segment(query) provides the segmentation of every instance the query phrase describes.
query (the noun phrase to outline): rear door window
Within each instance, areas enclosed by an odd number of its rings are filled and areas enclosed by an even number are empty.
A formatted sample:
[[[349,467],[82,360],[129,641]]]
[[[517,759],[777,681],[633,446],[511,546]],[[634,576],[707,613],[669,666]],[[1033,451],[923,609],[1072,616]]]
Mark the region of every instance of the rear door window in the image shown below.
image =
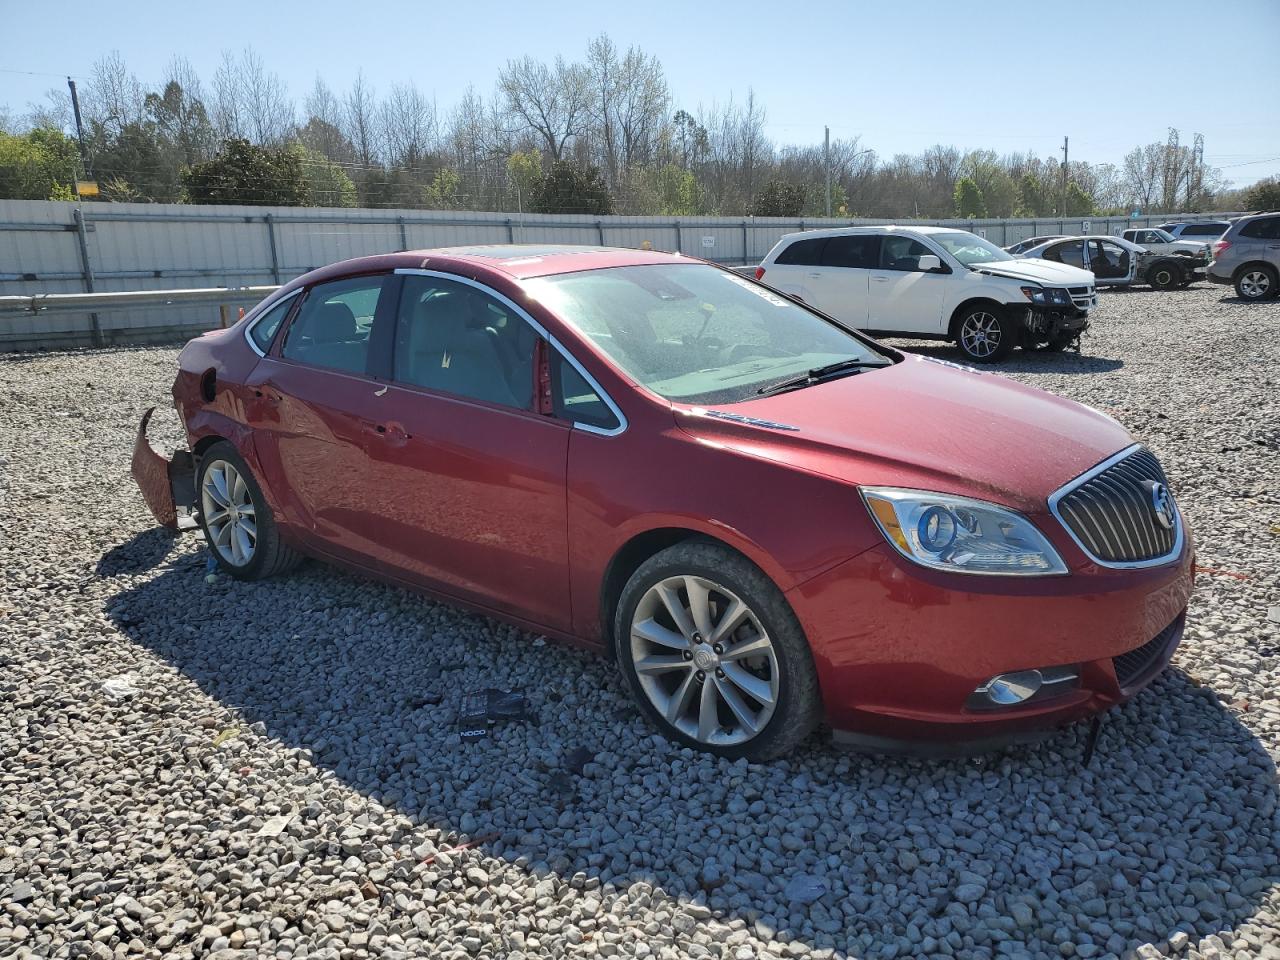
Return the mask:
[[[1207,224],[1192,224],[1186,227],[1183,232],[1183,236],[1219,236],[1225,229],[1224,225],[1213,223]]]
[[[874,268],[877,264],[879,253],[880,237],[873,235],[849,235],[847,236],[833,236],[827,240],[822,259],[822,266],[849,268]]]
[[[818,266],[822,264],[823,253],[828,240],[824,237],[804,240],[797,240],[784,249],[776,258],[775,263],[781,265],[793,265]]]
[[[381,275],[350,278],[315,285],[307,293],[298,314],[288,328],[281,353],[284,358],[317,367],[361,374],[366,372],[373,321],[386,277]]]

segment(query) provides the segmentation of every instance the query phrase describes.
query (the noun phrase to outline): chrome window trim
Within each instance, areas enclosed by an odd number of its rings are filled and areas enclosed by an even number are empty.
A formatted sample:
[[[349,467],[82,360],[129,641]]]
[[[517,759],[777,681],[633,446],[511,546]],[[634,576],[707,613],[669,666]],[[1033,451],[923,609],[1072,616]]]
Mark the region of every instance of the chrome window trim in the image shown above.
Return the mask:
[[[1141,569],[1165,565],[1176,561],[1181,557],[1185,543],[1185,528],[1180,508],[1170,492],[1175,514],[1175,540],[1170,552],[1147,560],[1120,562],[1103,560],[1091,551],[1066,521],[1058,509],[1061,500],[1080,486],[1138,451],[1147,449],[1143,443],[1134,443],[1096,465],[1059,488],[1048,499],[1048,507],[1051,513],[1089,560],[1099,566],[1110,569]]]
[[[266,352],[262,351],[250,335],[252,330],[264,317],[278,306],[288,301],[303,292],[304,288],[299,287],[276,300],[262,310],[246,324],[244,331],[244,338],[252,350],[261,358],[266,358]]]
[[[585,432],[608,437],[621,435],[630,423],[610,395],[565,346],[523,308],[508,297],[480,282],[458,274],[415,268],[398,268],[393,271],[395,275],[410,276],[426,276],[461,283],[477,289],[507,306],[527,323],[544,339],[577,371],[598,395],[616,418],[618,426],[611,428],[604,428],[576,420],[571,423],[573,428]]]

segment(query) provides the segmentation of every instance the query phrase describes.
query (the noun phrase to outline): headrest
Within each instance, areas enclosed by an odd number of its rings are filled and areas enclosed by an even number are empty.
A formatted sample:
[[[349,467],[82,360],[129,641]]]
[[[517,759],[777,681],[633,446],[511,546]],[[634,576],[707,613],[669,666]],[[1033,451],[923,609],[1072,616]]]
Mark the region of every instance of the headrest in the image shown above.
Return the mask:
[[[348,305],[340,301],[322,303],[317,310],[311,325],[311,339],[315,342],[337,342],[349,340],[358,336],[354,313]]]

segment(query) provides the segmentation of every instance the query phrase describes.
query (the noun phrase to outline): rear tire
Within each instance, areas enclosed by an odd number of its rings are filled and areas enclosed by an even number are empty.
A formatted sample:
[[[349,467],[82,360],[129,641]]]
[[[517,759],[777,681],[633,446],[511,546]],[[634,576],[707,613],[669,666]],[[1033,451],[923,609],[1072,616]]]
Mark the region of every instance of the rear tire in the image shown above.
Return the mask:
[[[196,490],[200,521],[208,546],[218,565],[226,573],[241,580],[259,580],[285,572],[297,566],[303,559],[302,555],[281,541],[273,516],[260,487],[249,468],[234,446],[226,441],[219,441],[208,448],[201,457],[196,477]]]
[[[1152,288],[1164,291],[1173,289],[1183,283],[1183,272],[1177,265],[1170,262],[1160,262],[1150,268],[1147,275],[1148,282]]]
[[[982,303],[964,308],[955,323],[955,338],[957,345],[966,358],[975,363],[995,363],[1007,358],[1017,344],[1018,332],[1014,324],[1007,316],[1005,310],[993,303]]]
[[[1240,299],[1252,302],[1261,301],[1280,294],[1280,282],[1275,269],[1261,264],[1247,266],[1239,272],[1234,283],[1237,295]]]
[[[778,587],[746,558],[721,544],[695,538],[664,549],[640,565],[621,592],[613,625],[618,666],[641,710],[667,739],[715,755],[761,762],[793,751],[816,728],[821,716],[821,701],[813,658],[799,622]]]

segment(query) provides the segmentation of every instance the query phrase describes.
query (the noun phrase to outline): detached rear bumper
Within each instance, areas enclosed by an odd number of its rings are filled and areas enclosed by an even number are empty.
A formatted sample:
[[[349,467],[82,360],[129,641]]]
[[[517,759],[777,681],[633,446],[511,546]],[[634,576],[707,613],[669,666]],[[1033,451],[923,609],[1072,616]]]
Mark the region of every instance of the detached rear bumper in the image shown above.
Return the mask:
[[[172,460],[167,459],[153,449],[147,437],[147,429],[155,408],[151,407],[145,412],[138,427],[131,463],[131,472],[151,513],[160,525],[176,530],[194,528],[194,462],[190,452],[183,450],[176,451]],[[179,507],[185,512],[179,514]]]

